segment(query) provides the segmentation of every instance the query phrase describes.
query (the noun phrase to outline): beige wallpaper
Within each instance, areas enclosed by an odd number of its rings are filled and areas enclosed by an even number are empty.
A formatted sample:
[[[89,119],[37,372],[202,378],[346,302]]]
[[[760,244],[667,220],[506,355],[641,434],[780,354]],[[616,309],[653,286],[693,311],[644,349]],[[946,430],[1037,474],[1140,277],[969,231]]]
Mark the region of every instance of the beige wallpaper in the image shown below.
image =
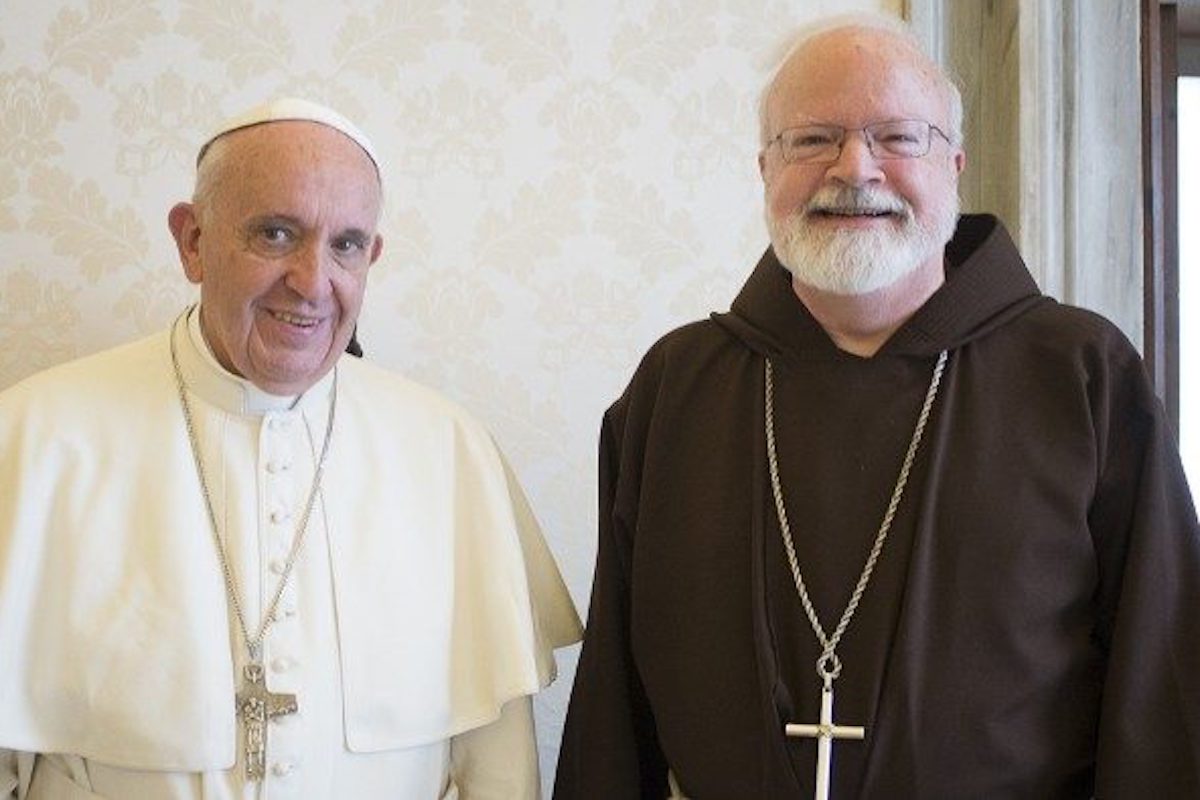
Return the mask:
[[[596,443],[600,414],[620,391],[644,349],[664,331],[727,305],[765,244],[756,167],[755,103],[768,53],[782,31],[812,15],[858,9],[902,10],[903,0],[358,0],[349,2],[222,0],[0,0],[0,388],[49,365],[145,334],[166,324],[193,295],[176,262],[165,219],[169,205],[191,193],[192,161],[202,133],[223,116],[272,96],[295,94],[320,100],[348,114],[372,135],[385,163],[385,254],[373,273],[361,327],[367,356],[441,389],[488,422],[523,480],[581,610],[586,606],[594,552]],[[545,779],[550,780],[576,651],[561,653],[562,679],[537,701]]]

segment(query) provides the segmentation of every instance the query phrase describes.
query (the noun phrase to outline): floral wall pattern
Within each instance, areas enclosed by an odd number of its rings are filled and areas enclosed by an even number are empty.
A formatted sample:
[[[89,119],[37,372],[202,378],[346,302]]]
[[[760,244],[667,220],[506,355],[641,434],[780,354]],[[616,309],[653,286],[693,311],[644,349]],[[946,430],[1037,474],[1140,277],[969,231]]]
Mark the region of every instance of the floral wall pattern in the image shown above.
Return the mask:
[[[206,132],[225,116],[273,96],[298,95],[325,102],[353,118],[373,137],[385,175],[384,253],[372,276],[359,332],[369,357],[449,394],[487,422],[523,480],[582,612],[586,610],[594,551],[596,444],[599,421],[651,341],[674,326],[726,307],[765,245],[756,157],[756,98],[778,38],[798,22],[825,13],[873,9],[900,16],[904,0],[353,0],[337,3],[250,0],[0,0],[0,389],[50,365],[147,334],[167,324],[195,294],[182,276],[166,226],[167,209],[190,194],[195,150]],[[550,781],[576,653],[560,653],[561,680],[537,702],[544,777]]]

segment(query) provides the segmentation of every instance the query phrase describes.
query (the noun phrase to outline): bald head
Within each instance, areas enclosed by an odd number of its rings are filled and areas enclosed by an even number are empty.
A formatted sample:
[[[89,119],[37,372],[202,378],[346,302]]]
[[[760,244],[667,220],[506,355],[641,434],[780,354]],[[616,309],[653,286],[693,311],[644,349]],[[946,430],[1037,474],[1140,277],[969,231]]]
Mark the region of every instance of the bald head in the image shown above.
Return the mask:
[[[936,115],[928,121],[947,131],[956,143],[962,140],[962,101],[958,89],[937,64],[927,56],[916,38],[898,22],[880,17],[859,15],[832,19],[802,29],[787,41],[782,59],[760,97],[760,143],[763,147],[783,128],[796,124],[798,117],[807,122],[825,122],[837,117],[838,108],[807,109],[806,103],[816,86],[826,90],[837,87],[835,94],[844,99],[847,106],[866,106],[877,100],[881,84],[890,81],[919,104],[931,103]]]

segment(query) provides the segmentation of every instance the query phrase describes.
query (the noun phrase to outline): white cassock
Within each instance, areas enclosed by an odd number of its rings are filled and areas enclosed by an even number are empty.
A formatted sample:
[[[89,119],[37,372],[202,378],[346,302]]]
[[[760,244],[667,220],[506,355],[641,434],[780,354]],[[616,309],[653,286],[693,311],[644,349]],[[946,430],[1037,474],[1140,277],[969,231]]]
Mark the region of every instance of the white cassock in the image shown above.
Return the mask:
[[[0,796],[71,798],[483,798],[537,797],[538,776],[529,697],[554,678],[553,649],[579,639],[580,622],[521,490],[487,432],[464,412],[429,390],[352,357],[338,362],[336,419],[325,474],[307,535],[262,654],[270,691],[296,693],[300,711],[269,723],[265,780],[247,784],[233,697],[247,653],[228,601],[172,376],[167,331],[147,339],[49,370],[0,395]],[[215,509],[251,630],[278,585],[324,438],[334,373],[297,398],[271,396],[220,368],[202,340],[194,312],[174,331]]]

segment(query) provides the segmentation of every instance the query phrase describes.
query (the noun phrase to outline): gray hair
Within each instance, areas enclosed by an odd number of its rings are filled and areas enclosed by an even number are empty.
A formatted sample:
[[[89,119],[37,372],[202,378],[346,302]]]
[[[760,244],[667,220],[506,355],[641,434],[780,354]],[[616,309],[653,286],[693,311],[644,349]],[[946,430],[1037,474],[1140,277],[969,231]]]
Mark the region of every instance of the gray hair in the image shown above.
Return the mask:
[[[206,147],[203,158],[198,162],[192,198],[192,203],[198,215],[206,215],[212,207],[223,175],[230,149],[224,135],[210,142]]]
[[[761,92],[758,104],[760,135],[760,146],[765,147],[772,137],[768,117],[769,104],[781,74],[792,57],[812,40],[822,34],[841,29],[862,29],[882,32],[893,36],[909,46],[926,60],[931,68],[930,74],[944,95],[949,114],[949,137],[955,144],[962,143],[963,105],[960,90],[948,72],[929,55],[924,45],[908,26],[897,18],[881,14],[862,12],[824,17],[795,29],[773,50],[771,76]]]

